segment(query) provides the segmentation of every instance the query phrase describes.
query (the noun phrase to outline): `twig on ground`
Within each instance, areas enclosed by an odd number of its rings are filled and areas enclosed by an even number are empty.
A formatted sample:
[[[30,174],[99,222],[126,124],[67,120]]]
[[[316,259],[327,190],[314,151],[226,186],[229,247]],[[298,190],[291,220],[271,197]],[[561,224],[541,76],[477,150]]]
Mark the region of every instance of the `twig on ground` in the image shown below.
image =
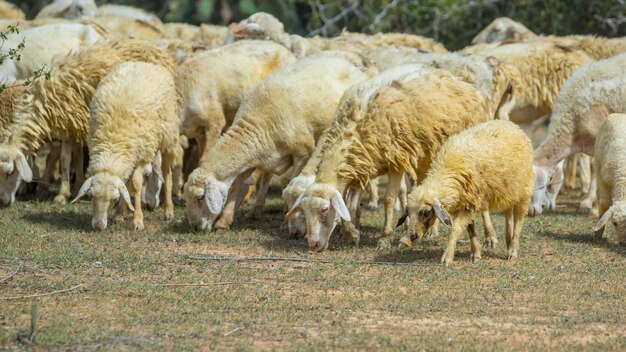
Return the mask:
[[[439,264],[425,263],[394,262],[376,261],[338,261],[322,259],[291,258],[287,257],[243,257],[239,258],[233,257],[206,256],[202,255],[187,255],[186,258],[196,260],[222,261],[233,262],[257,262],[278,261],[299,262],[316,263],[340,265],[378,265],[401,266],[439,266]]]
[[[0,297],[0,300],[15,300],[32,298],[39,297],[47,296],[57,294],[68,292],[84,286],[83,284],[80,284],[73,287],[67,289],[59,290],[51,292],[39,294],[35,294],[22,296],[6,297]]]
[[[234,333],[238,331],[244,329],[242,328],[238,327],[228,332],[223,335],[225,337],[229,336]]]
[[[155,284],[155,286],[177,287],[191,287],[198,286],[196,287],[208,286],[227,285],[242,284],[246,284],[242,282],[212,282],[214,283],[194,284],[179,283],[165,284]]]
[[[2,283],[9,280],[13,277],[19,272],[21,268],[21,263],[16,270],[11,274],[5,277],[0,279],[0,283]]]

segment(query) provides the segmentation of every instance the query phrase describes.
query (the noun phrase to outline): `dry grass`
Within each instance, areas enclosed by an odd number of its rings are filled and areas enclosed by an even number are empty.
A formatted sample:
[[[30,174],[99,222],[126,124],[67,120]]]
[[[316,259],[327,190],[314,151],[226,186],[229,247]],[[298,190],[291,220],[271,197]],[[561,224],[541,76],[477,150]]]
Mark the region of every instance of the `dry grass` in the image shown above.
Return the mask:
[[[145,350],[363,350],[367,349],[479,351],[576,350],[626,350],[626,249],[618,247],[612,232],[607,240],[593,241],[590,231],[595,220],[576,212],[575,197],[564,197],[557,212],[528,220],[523,232],[520,259],[512,262],[504,260],[503,219],[499,214],[493,217],[501,242],[496,250],[484,249],[482,262],[469,263],[469,243],[460,243],[455,264],[448,269],[438,264],[445,245],[445,237],[427,240],[411,250],[376,251],[374,235],[382,228],[382,211],[362,213],[363,245],[356,250],[339,237],[333,238],[328,253],[308,254],[306,242],[289,239],[280,230],[282,207],[275,189],[261,219],[251,220],[241,213],[233,230],[227,233],[190,233],[183,221],[163,223],[161,211],[147,213],[145,232],[132,232],[132,221],[114,225],[102,233],[90,231],[90,203],[56,206],[45,195],[0,211],[0,279],[23,266],[12,279],[0,283],[0,297],[49,292],[81,284],[85,287],[66,293],[39,298],[39,329],[36,343],[26,347],[15,338],[29,330],[31,300],[0,301],[0,349],[71,350],[116,349]],[[422,266],[375,266],[280,262],[258,263],[230,263],[190,260],[185,255],[196,253],[226,256],[292,256],[338,260],[378,260],[422,263]],[[217,285],[193,286],[161,286],[174,283]],[[177,219],[183,219],[183,207],[177,206]]]

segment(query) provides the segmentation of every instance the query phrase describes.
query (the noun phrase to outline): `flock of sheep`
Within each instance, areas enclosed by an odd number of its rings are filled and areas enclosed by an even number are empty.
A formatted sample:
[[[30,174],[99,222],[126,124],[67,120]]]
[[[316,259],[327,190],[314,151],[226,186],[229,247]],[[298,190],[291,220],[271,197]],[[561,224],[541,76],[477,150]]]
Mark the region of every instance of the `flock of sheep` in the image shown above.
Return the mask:
[[[483,218],[486,245],[494,247],[498,241],[488,211],[505,211],[508,258],[517,258],[523,218],[553,207],[562,182],[575,182],[577,165],[585,196],[580,206],[591,209],[596,202],[601,218],[593,230],[601,237],[609,220],[615,225],[619,243],[626,245],[626,114],[626,83],[626,38],[537,36],[522,25],[504,17],[495,20],[464,49],[455,53],[429,38],[393,33],[370,35],[346,32],[335,38],[306,38],[286,33],[281,22],[267,13],[258,13],[229,27],[160,22],[156,16],[131,7],[112,5],[97,7],[92,0],[61,0],[48,5],[34,20],[26,21],[18,9],[0,1],[1,26],[6,27],[21,19],[23,30],[5,40],[4,50],[26,42],[20,60],[7,59],[0,67],[2,77],[16,83],[0,94],[0,195],[5,205],[13,204],[23,185],[39,179],[43,185],[61,177],[56,203],[89,196],[93,203],[92,228],[104,230],[117,204],[116,218],[123,220],[132,210],[135,229],[144,229],[142,206],[151,209],[163,202],[166,220],[174,216],[173,197],[184,195],[190,228],[202,231],[230,228],[239,205],[255,194],[254,212],[261,212],[272,175],[280,175],[288,229],[292,237],[306,237],[311,251],[325,251],[337,224],[341,233],[357,246],[360,240],[358,226],[362,194],[370,191],[370,209],[378,206],[377,176],[388,175],[389,183],[383,198],[385,221],[378,247],[390,247],[394,226],[404,226],[400,246],[410,246],[425,235],[436,235],[439,223],[450,228],[449,241],[441,262],[452,263],[457,240],[466,229],[470,238],[472,261],[482,257],[474,221],[479,212]],[[551,119],[546,139],[533,151],[531,140],[516,123],[535,125],[547,115]],[[29,86],[19,83],[44,64],[50,68],[50,78],[38,77]],[[44,173],[40,176],[33,159],[44,145],[48,151]],[[87,148],[89,164],[85,174],[83,162]],[[394,212],[399,210],[400,219],[394,224]]]

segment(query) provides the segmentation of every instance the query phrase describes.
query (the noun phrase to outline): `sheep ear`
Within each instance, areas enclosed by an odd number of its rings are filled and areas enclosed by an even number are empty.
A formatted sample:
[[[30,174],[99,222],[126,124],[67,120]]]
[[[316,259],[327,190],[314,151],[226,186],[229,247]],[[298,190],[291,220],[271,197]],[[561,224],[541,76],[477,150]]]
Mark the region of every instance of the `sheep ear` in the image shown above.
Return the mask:
[[[264,34],[264,30],[259,24],[253,23],[245,23],[247,24],[239,25],[236,26],[230,29],[233,36],[240,38],[241,37],[246,37],[255,34]]]
[[[131,199],[128,191],[126,186],[122,180],[118,178],[118,182],[117,187],[119,192],[122,197],[131,211],[135,211],[134,207],[133,207]]]
[[[335,189],[331,198],[331,204],[341,219],[345,221],[351,221],[351,217],[347,207],[340,193]]]
[[[286,217],[287,218],[291,217],[293,215],[302,209],[300,207],[302,200],[304,196],[304,191],[297,199],[296,201],[290,210],[287,212]]]
[[[602,216],[596,224],[593,229],[594,232],[598,231],[602,228],[605,227],[609,219],[613,216],[614,206],[611,206]]]
[[[397,222],[396,227],[398,227],[405,223],[405,222],[408,217],[408,208],[405,207],[404,211],[400,218],[399,218]]]
[[[93,181],[93,177],[89,177],[84,183],[81,187],[79,191],[77,196],[71,202],[71,203],[75,203],[76,202],[85,195],[86,195],[89,190],[91,189]]]
[[[32,180],[33,174],[31,169],[27,162],[26,158],[22,152],[18,152],[18,155],[15,161],[15,166],[21,177],[24,181],[28,183],[33,181]]]
[[[205,185],[205,192],[204,199],[207,206],[209,210],[212,214],[220,214],[224,203],[223,197],[217,186],[213,183],[209,181]]]
[[[453,225],[452,221],[449,215],[438,200],[436,198],[433,203],[433,209],[438,219],[447,227],[452,227]]]

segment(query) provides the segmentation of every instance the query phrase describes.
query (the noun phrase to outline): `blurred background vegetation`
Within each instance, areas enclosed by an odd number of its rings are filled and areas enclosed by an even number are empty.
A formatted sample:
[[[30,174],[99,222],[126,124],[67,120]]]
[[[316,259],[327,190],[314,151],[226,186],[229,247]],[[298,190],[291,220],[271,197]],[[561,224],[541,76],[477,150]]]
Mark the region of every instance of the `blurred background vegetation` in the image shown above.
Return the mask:
[[[626,35],[626,0],[325,0],[139,0],[122,0],[116,1],[96,0],[97,4],[112,3],[131,5],[156,13],[166,22],[175,22],[225,24],[240,20],[260,10],[271,13],[284,22],[287,31],[298,34],[332,36],[337,35],[343,28],[368,33],[398,31],[433,37],[451,49],[459,49],[469,44],[472,37],[496,17],[507,16],[523,23],[536,33],[561,35],[574,34],[594,34],[613,37]],[[50,0],[9,0],[19,6],[32,18]]]

